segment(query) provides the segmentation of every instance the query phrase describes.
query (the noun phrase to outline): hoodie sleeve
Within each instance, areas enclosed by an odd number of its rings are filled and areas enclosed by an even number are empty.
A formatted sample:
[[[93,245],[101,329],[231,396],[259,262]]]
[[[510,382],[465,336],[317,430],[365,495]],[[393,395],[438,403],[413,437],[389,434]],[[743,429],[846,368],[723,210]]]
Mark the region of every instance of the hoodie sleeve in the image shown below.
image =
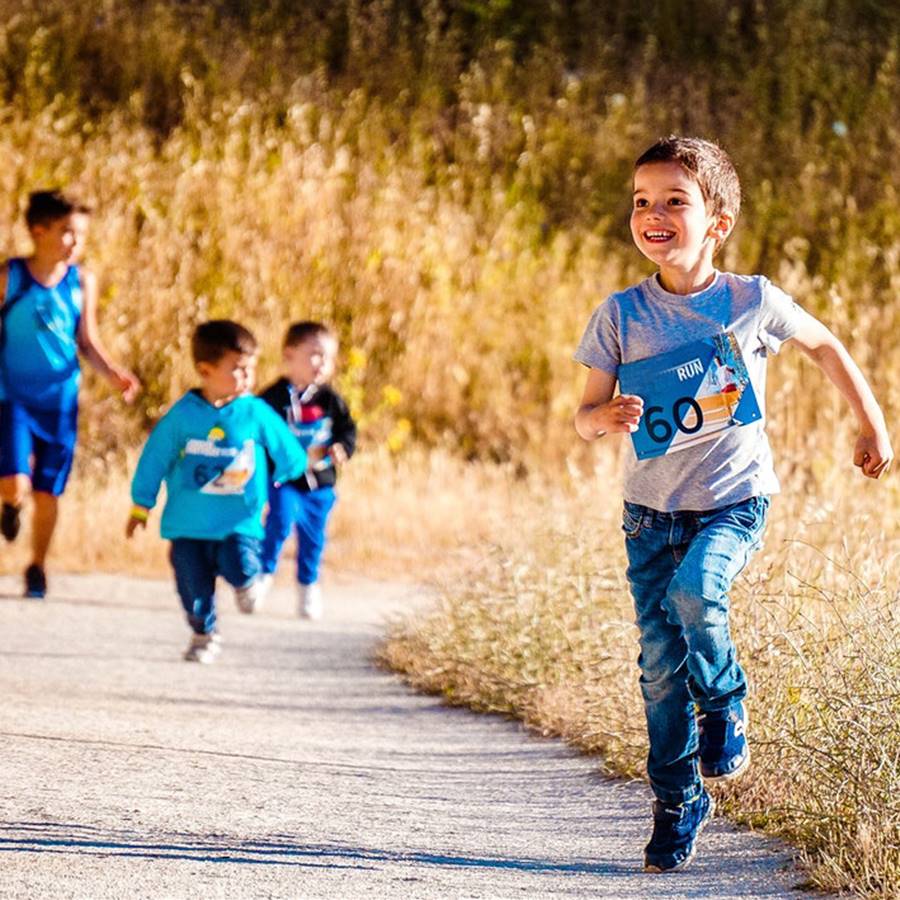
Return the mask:
[[[307,468],[307,454],[298,440],[283,420],[267,405],[261,400],[260,405],[260,418],[261,442],[274,466],[272,478],[275,482],[282,483],[300,478]]]
[[[138,462],[132,482],[131,494],[133,503],[151,510],[155,505],[162,481],[176,460],[179,450],[175,420],[170,411],[154,427],[146,442]]]

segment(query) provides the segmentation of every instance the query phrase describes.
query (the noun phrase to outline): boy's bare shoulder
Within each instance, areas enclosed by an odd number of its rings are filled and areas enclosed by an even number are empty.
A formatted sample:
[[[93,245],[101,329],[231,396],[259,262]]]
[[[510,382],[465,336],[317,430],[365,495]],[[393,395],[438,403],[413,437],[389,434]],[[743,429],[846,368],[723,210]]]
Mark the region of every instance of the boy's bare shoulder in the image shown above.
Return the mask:
[[[92,293],[96,292],[98,281],[95,271],[89,266],[82,264],[78,264],[78,273],[82,288]]]

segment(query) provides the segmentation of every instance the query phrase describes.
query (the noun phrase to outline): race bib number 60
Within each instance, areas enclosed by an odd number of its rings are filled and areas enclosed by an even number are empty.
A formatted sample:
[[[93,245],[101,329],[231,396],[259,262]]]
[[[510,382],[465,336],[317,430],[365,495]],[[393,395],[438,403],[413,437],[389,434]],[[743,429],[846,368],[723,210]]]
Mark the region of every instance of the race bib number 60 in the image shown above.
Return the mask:
[[[639,395],[644,400],[644,412],[637,431],[631,435],[638,459],[646,459],[671,453],[714,438],[724,431],[751,423],[761,418],[761,412],[736,338],[730,331],[691,343],[672,351],[619,366],[618,377],[621,393]]]

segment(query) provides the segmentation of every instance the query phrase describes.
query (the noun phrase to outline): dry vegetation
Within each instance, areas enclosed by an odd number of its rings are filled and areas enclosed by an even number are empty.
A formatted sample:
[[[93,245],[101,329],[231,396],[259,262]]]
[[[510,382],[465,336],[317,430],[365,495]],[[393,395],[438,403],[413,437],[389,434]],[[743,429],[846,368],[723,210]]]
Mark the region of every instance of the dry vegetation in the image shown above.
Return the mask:
[[[149,535],[128,546],[122,538],[128,467],[150,423],[192,380],[187,343],[194,324],[208,316],[235,316],[262,339],[262,378],[275,375],[280,332],[292,317],[320,317],[336,324],[344,346],[340,382],[363,426],[363,452],[346,471],[331,552],[345,565],[420,578],[444,575],[447,600],[435,618],[398,629],[384,656],[416,683],[458,702],[512,713],[602,754],[615,772],[639,772],[644,728],[637,699],[631,614],[622,578],[615,451],[580,446],[570,424],[583,378],[569,359],[590,311],[606,293],[644,274],[625,227],[631,159],[658,133],[679,130],[715,136],[734,154],[745,185],[744,215],[722,263],[739,271],[764,271],[837,330],[871,378],[893,424],[900,414],[900,130],[900,30],[895,6],[842,0],[762,4],[700,3],[690,22],[680,21],[677,4],[462,3],[200,0],[132,4],[114,0],[0,0],[0,251],[28,248],[20,217],[26,191],[56,183],[76,188],[97,207],[88,255],[100,278],[102,331],[110,348],[140,374],[146,389],[137,407],[127,411],[90,375],[85,382],[81,452],[56,551],[59,566],[162,572],[165,547]],[[773,362],[769,402],[772,437],[787,492],[776,506],[766,549],[737,589],[735,627],[754,685],[755,773],[728,794],[731,813],[786,833],[812,856],[817,883],[887,897],[900,891],[898,636],[898,481],[869,485],[850,470],[848,410],[809,365],[787,353]]]
[[[764,551],[754,560],[733,591],[733,631],[752,686],[749,706],[754,763],[748,776],[717,794],[733,818],[784,835],[804,851],[814,885],[868,896],[895,897],[900,891],[900,628],[900,527],[896,515],[884,515],[900,505],[897,479],[883,485],[865,484],[846,461],[837,468],[850,486],[811,483],[799,471],[787,479],[785,495],[776,501]],[[504,537],[464,579],[447,583],[439,609],[429,619],[400,623],[382,650],[383,662],[404,673],[417,688],[442,694],[449,702],[517,716],[542,733],[561,735],[580,748],[601,754],[604,767],[613,774],[642,775],[647,738],[637,678],[637,638],[624,570],[619,503],[597,485],[611,482],[608,459],[598,473],[553,493],[523,534]]]

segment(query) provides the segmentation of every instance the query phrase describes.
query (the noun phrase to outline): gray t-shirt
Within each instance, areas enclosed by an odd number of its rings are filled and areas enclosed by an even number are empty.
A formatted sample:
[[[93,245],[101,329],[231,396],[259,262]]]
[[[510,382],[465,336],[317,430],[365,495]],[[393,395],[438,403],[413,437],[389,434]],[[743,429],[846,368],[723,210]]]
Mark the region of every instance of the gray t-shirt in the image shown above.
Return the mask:
[[[806,314],[789,296],[762,276],[743,276],[716,271],[713,283],[702,291],[687,295],[672,294],[663,289],[655,275],[632,287],[610,296],[593,314],[574,357],[586,366],[617,375],[619,365],[674,350],[688,343],[727,331],[733,332],[739,344],[763,418],[745,426],[728,429],[712,439],[666,455],[638,461],[630,440],[625,470],[624,499],[662,511],[716,509],[756,496],[780,491],[765,430],[766,354],[777,353],[783,343],[795,335]]]

